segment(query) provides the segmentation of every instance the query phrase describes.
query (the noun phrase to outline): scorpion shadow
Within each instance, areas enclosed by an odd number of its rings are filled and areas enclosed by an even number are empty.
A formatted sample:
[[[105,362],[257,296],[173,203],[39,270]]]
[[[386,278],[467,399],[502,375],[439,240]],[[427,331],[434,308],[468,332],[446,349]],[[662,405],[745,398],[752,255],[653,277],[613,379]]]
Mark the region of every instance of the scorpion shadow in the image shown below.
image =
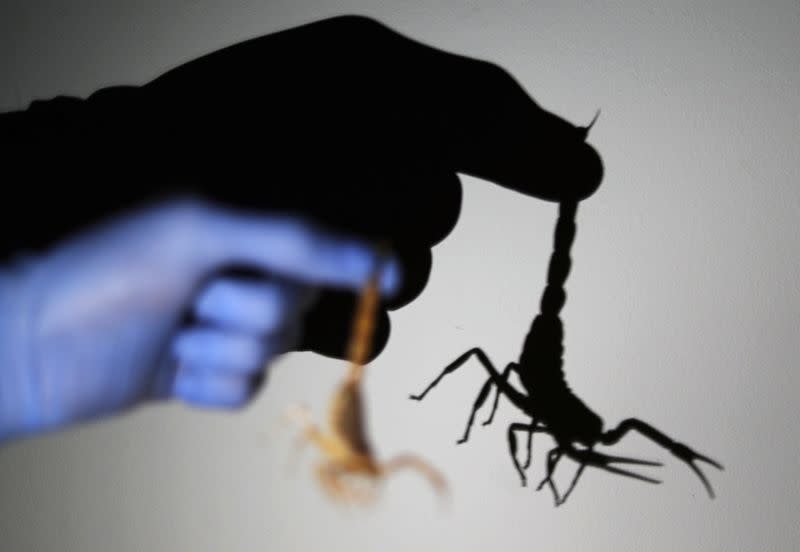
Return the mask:
[[[651,483],[660,481],[622,468],[617,465],[661,466],[658,462],[606,455],[595,450],[596,445],[615,445],[630,431],[635,431],[665,448],[689,466],[701,480],[709,495],[714,498],[713,490],[708,480],[696,463],[705,462],[721,470],[721,464],[672,439],[651,425],[636,418],[625,419],[613,429],[604,430],[603,420],[572,392],[566,381],[563,369],[563,326],[559,314],[566,300],[564,285],[571,266],[570,249],[575,236],[577,202],[561,203],[555,231],[554,248],[550,262],[546,286],[541,301],[540,309],[525,339],[519,360],[508,364],[501,373],[496,369],[483,350],[477,347],[465,352],[444,368],[441,374],[421,393],[409,398],[420,401],[448,374],[453,373],[474,355],[491,376],[481,388],[475,401],[463,436],[457,443],[467,442],[477,412],[487,399],[494,386],[496,393],[490,416],[482,425],[489,425],[492,421],[502,394],[531,419],[527,422],[512,423],[508,428],[507,437],[511,458],[524,486],[527,482],[525,471],[530,465],[533,433],[548,433],[557,443],[547,454],[546,475],[538,485],[537,491],[548,485],[552,492],[556,506],[565,503],[587,465]],[[567,490],[562,495],[557,488],[553,476],[558,463],[565,455],[580,464]],[[527,433],[527,457],[522,465],[518,459],[517,432]],[[524,392],[517,390],[508,380],[512,372],[517,374]]]

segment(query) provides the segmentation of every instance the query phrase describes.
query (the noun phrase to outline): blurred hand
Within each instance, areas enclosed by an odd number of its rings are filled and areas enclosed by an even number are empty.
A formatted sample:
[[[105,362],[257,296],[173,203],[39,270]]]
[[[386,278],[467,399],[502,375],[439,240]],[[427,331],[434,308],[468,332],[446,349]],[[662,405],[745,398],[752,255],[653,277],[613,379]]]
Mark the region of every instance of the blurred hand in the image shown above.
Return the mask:
[[[175,397],[200,407],[241,407],[256,389],[268,361],[295,346],[304,313],[319,286],[356,289],[364,285],[377,260],[369,246],[359,241],[335,236],[295,219],[220,210],[196,201],[178,201],[144,209],[81,234],[44,255],[31,258],[0,273],[0,440],[45,431],[125,409],[145,399]],[[260,273],[259,278],[227,277],[222,269],[242,265]],[[397,290],[400,279],[395,263],[384,273],[383,290]]]

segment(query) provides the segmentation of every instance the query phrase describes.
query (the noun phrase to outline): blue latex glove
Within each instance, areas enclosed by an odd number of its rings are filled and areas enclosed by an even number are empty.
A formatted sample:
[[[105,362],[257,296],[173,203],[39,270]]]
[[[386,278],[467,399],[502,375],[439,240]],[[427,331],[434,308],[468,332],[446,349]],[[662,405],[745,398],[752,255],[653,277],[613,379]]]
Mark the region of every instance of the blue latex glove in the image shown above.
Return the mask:
[[[318,286],[358,288],[365,284],[376,260],[372,249],[359,241],[333,236],[296,219],[227,211],[191,199],[155,205],[106,223],[66,241],[42,255],[0,269],[0,440],[40,433],[126,409],[148,399],[177,398],[202,407],[240,407],[252,396],[267,362],[291,348],[303,313],[311,304]],[[259,280],[220,276],[222,269],[241,265],[265,273]],[[392,261],[384,275],[383,289],[388,293],[399,288],[398,264]],[[194,315],[187,326],[186,313]]]

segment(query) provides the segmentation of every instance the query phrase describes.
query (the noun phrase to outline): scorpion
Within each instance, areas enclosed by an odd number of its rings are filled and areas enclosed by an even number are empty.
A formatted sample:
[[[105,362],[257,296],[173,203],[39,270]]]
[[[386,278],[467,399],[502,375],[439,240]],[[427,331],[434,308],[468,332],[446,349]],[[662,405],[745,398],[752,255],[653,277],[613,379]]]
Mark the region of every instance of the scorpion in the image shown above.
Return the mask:
[[[452,361],[422,393],[409,397],[419,402],[448,374],[452,373],[474,356],[489,373],[489,378],[481,388],[473,405],[464,434],[458,443],[467,442],[477,412],[491,393],[492,386],[497,388],[490,416],[482,425],[491,424],[502,394],[531,419],[528,423],[513,423],[508,427],[507,436],[510,454],[523,486],[527,485],[525,471],[530,465],[533,433],[551,434],[556,444],[547,454],[546,477],[538,484],[537,491],[547,484],[552,492],[556,506],[563,504],[570,495],[586,466],[593,466],[606,471],[652,483],[661,481],[619,467],[620,464],[651,466],[662,466],[659,462],[607,455],[595,450],[596,445],[615,445],[630,431],[635,431],[660,445],[687,464],[701,480],[710,497],[714,499],[714,492],[707,478],[696,462],[704,462],[722,470],[721,464],[672,439],[651,425],[636,418],[626,419],[613,429],[604,431],[602,418],[592,411],[568,386],[563,370],[563,327],[559,315],[566,301],[564,285],[571,266],[570,249],[575,235],[577,202],[561,202],[545,289],[540,302],[540,312],[534,319],[525,340],[518,361],[509,363],[501,373],[494,366],[484,351],[478,347],[470,349]],[[561,496],[552,478],[558,463],[565,455],[580,465],[567,489]],[[527,433],[527,459],[521,466],[517,456],[517,435],[519,431]],[[508,381],[512,372],[516,373],[525,393],[521,392]]]
[[[302,442],[313,442],[325,458],[317,467],[316,473],[320,486],[332,499],[344,502],[370,502],[374,497],[374,487],[376,483],[401,469],[408,468],[416,471],[426,478],[439,495],[446,494],[447,486],[443,476],[434,468],[419,457],[408,454],[400,454],[384,463],[379,462],[366,435],[361,387],[365,365],[369,357],[380,293],[379,288],[380,264],[361,293],[356,310],[348,351],[349,368],[346,376],[334,394],[329,409],[329,432],[323,432],[314,424],[305,408],[297,406],[287,412],[289,416],[300,422],[303,428],[299,437]],[[359,477],[368,484],[358,487],[346,481],[353,476]]]

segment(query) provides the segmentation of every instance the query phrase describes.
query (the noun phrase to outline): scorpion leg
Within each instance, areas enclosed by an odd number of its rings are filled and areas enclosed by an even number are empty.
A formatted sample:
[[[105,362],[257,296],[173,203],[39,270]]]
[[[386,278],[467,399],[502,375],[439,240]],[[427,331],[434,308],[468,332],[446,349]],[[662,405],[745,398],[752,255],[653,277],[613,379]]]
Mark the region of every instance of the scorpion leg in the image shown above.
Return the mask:
[[[540,491],[546,483],[548,484],[553,494],[556,508],[562,502],[552,477],[558,462],[564,453],[563,449],[559,446],[552,449],[548,452],[547,463],[547,472],[546,476],[539,484],[536,490]]]
[[[645,476],[609,465],[613,463],[626,463],[653,466],[660,466],[661,463],[622,457],[611,456],[599,453],[591,449],[579,450],[571,446],[566,448],[556,447],[548,453],[547,475],[540,483],[537,488],[537,492],[547,483],[554,495],[556,506],[563,504],[573,490],[587,465],[597,467],[616,474],[631,477],[652,483],[660,483],[659,481]],[[564,454],[574,459],[580,465],[567,490],[561,497],[559,495],[552,478],[557,463]]]
[[[466,362],[473,353],[487,371],[492,381],[498,388],[514,405],[527,414],[533,417],[529,403],[528,397],[514,388],[493,365],[483,350],[477,347],[469,350],[461,355],[448,365],[438,377],[421,393],[417,395],[410,395],[410,399],[419,401],[423,399],[431,389],[437,385],[445,375],[454,371]]]
[[[715,496],[712,488],[705,475],[694,462],[701,461],[708,463],[723,471],[723,466],[714,460],[696,452],[684,444],[676,442],[652,426],[638,419],[631,418],[623,421],[614,429],[605,432],[601,437],[601,443],[606,444],[615,444],[621,440],[628,431],[635,430],[668,450],[675,456],[687,464],[701,480],[711,498]]]
[[[559,504],[564,504],[576,485],[578,480],[586,467],[586,463],[581,463],[574,476],[567,490],[561,498]]]
[[[452,363],[455,364],[460,361],[462,365],[469,354],[474,354],[478,360],[487,371],[492,381],[505,396],[518,408],[533,418],[535,415],[531,411],[530,401],[528,397],[513,387],[497,370],[493,365],[483,350],[479,348],[473,348]],[[441,374],[437,380],[438,381],[445,374]],[[429,388],[433,386],[437,382],[434,382]]]
[[[489,394],[492,386],[492,380],[488,379],[484,384],[478,394],[471,410],[463,436],[457,441],[457,444],[463,444],[468,440],[471,428],[474,422],[474,419],[478,410],[482,406]]]
[[[492,364],[484,352],[479,347],[471,350],[487,371],[492,381],[503,394],[517,407],[532,418],[536,415],[531,410],[530,399],[525,395],[514,388],[496,369]]]
[[[453,372],[461,366],[468,360],[470,356],[474,354],[478,356],[479,360],[483,357],[488,363],[488,358],[482,350],[476,347],[465,352],[444,368],[441,374],[429,384],[427,388],[421,393],[417,395],[410,395],[409,399],[420,401],[424,398],[431,389],[437,385],[445,375]]]
[[[528,467],[530,462],[531,445],[533,432],[545,430],[537,427],[537,421],[533,420],[530,424],[516,423],[512,423],[508,429],[508,439],[511,458],[517,471],[521,478],[522,486],[527,486],[527,479],[524,473],[524,469]],[[527,431],[528,435],[528,457],[524,468],[519,464],[517,457],[517,443],[515,431],[522,430]]]
[[[587,462],[583,461],[582,460],[572,479],[566,492],[562,495],[560,504],[564,504],[574,488],[586,468]],[[642,463],[643,462],[647,464],[656,464],[653,462],[648,462],[645,460],[638,460],[613,456],[607,456],[594,452],[594,450],[590,448],[589,450],[593,455],[597,455],[605,460],[609,462],[615,461],[630,461],[636,464]],[[576,454],[580,455],[585,451],[578,451],[574,449],[566,451],[568,455],[573,456]]]
[[[473,405],[463,437],[457,441],[457,444],[463,444],[468,440],[470,431],[473,424],[477,412],[484,403],[490,392],[493,382],[490,377],[482,387]],[[487,425],[491,422],[497,407],[500,394],[500,390],[498,388],[491,414],[488,420],[481,425]],[[504,380],[507,380],[514,364],[510,363],[504,370],[501,376]]]
[[[547,432],[547,427],[541,426],[539,428],[528,432],[527,447],[527,455],[526,460],[522,467],[525,470],[529,468],[531,463],[532,455],[531,457],[532,449],[532,443],[533,433],[537,431],[542,432]]]
[[[498,388],[496,391],[495,397],[490,415],[490,416],[481,424],[485,426],[491,424],[498,407],[499,401],[501,394],[501,390]],[[516,363],[509,363],[501,375],[503,379],[508,380],[509,375],[511,371],[519,367]],[[491,383],[491,379],[486,383]]]

